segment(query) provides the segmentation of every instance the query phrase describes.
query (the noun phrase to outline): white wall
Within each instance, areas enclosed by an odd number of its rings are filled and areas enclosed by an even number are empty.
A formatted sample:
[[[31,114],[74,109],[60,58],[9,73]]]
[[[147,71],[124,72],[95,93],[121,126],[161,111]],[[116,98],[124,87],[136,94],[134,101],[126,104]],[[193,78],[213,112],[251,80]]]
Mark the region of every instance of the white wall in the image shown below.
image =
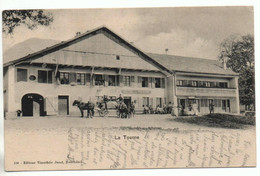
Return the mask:
[[[34,93],[42,95],[45,99],[46,109],[48,115],[57,114],[58,108],[58,95],[65,95],[69,96],[69,108],[70,114],[79,115],[79,110],[75,107],[72,106],[73,101],[79,99],[85,102],[89,100],[96,101],[96,96],[101,96],[105,95],[112,96],[119,96],[120,93],[123,96],[132,96],[132,101],[137,100],[136,108],[142,108],[142,97],[153,97],[153,104],[155,107],[156,101],[156,97],[164,98],[167,97],[167,88],[143,88],[138,85],[137,80],[131,87],[123,86],[94,86],[78,85],[74,86],[68,85],[57,85],[56,80],[53,73],[53,84],[42,83],[38,83],[37,80],[33,81],[28,80],[27,82],[16,82],[16,77],[15,80],[14,92],[15,98],[14,102],[11,107],[16,110],[21,109],[21,100],[23,96],[29,93]],[[165,77],[160,73],[153,72],[147,73],[149,72],[126,71],[122,71],[122,75],[135,76],[136,80],[138,76],[161,77]],[[22,68],[28,68],[28,77],[32,74],[37,75],[37,71],[38,69],[42,70],[46,68],[27,66]],[[113,72],[110,70],[102,70],[102,74],[110,74]],[[78,69],[78,73],[79,72],[89,73],[90,70]],[[69,68],[65,71],[77,71],[77,70]]]

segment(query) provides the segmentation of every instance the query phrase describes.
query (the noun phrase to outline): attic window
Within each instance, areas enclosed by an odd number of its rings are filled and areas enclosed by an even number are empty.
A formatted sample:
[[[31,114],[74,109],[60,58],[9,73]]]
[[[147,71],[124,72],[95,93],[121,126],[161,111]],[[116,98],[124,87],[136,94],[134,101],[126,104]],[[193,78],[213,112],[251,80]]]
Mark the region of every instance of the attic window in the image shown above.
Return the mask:
[[[120,60],[120,56],[118,54],[116,57],[117,60]]]
[[[17,82],[23,81],[27,81],[27,69],[22,69],[18,68],[17,71]]]

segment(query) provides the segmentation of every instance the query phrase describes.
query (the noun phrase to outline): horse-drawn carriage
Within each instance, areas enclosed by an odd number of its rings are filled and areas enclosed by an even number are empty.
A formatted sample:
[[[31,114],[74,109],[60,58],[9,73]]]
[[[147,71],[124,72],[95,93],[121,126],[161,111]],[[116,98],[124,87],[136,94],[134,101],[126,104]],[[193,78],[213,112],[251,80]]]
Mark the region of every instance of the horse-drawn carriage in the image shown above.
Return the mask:
[[[105,105],[105,102],[101,101],[96,102],[96,105],[93,103],[89,101],[90,102],[85,103],[78,100],[76,100],[73,102],[73,106],[77,106],[79,109],[81,113],[81,117],[84,117],[84,110],[87,110],[87,117],[88,117],[92,118],[94,115],[96,110],[98,113],[100,117],[106,117],[110,115],[108,114],[113,114],[112,112],[114,111],[116,115],[116,117],[121,118],[130,118],[134,113],[134,112],[133,108],[127,107],[125,103],[121,101],[108,101]]]

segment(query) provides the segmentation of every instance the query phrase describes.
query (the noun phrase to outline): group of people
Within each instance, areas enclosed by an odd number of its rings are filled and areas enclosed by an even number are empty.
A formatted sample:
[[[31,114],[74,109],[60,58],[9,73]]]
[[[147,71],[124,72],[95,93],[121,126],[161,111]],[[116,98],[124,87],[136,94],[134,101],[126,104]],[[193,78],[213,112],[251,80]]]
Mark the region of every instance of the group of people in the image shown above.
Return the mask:
[[[162,106],[158,105],[157,105],[155,109],[154,109],[152,105],[143,105],[143,114],[171,114],[173,110],[173,106],[171,102],[170,101],[168,105],[164,104]]]

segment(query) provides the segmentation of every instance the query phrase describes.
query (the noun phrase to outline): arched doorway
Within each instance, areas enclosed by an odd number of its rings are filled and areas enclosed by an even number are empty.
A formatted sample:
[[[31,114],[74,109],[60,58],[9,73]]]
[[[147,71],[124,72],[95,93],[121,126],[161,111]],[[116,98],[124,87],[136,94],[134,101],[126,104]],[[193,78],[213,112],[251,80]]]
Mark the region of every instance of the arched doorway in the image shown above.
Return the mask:
[[[22,105],[22,110],[23,116],[43,116],[45,115],[44,108],[44,100],[43,96],[42,96],[38,94],[27,94],[23,96],[21,101]]]

